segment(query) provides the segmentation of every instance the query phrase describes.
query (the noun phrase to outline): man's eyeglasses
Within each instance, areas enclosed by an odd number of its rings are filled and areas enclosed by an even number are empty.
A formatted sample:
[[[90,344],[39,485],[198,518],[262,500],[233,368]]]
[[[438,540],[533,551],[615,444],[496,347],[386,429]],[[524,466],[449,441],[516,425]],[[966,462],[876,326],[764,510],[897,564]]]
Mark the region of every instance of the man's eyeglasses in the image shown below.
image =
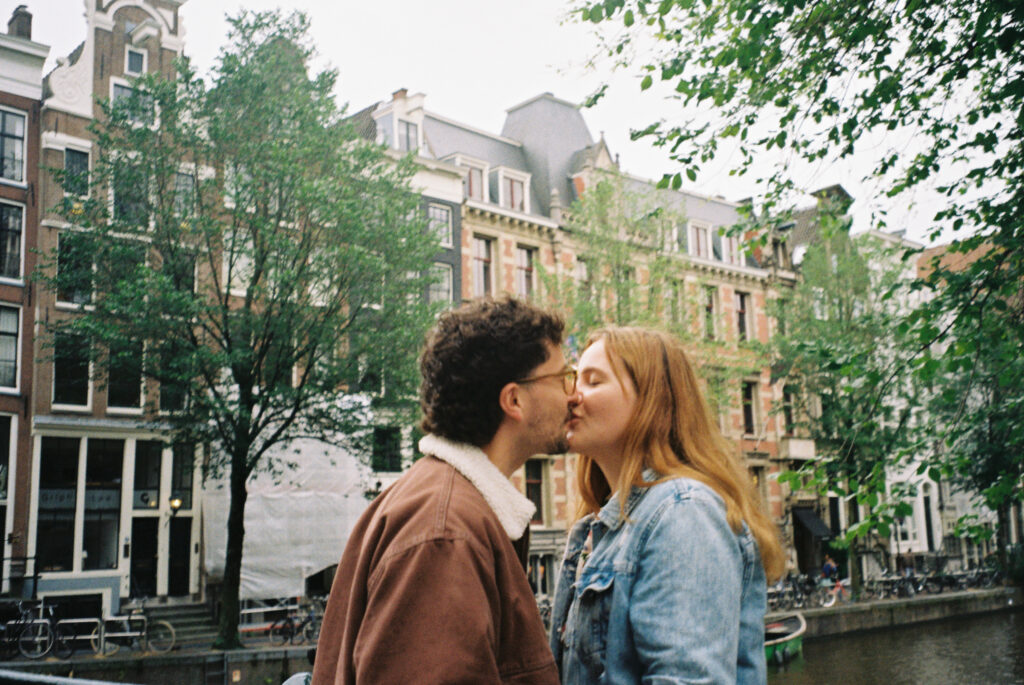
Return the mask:
[[[572,395],[575,391],[577,379],[577,370],[572,367],[568,367],[556,373],[545,374],[515,381],[516,383],[523,384],[550,378],[562,377],[564,392],[568,395]]]

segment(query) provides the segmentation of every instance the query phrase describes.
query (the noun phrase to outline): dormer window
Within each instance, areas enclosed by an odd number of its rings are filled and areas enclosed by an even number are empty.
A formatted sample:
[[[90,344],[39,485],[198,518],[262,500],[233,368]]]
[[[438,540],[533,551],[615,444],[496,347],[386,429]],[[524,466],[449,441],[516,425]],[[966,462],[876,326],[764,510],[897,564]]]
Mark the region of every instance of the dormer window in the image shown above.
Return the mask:
[[[707,259],[711,259],[711,238],[710,227],[706,224],[690,222],[690,252],[691,256]]]
[[[416,152],[419,148],[419,140],[418,125],[412,122],[404,120],[398,120],[398,149],[404,152]]]
[[[515,211],[526,213],[530,211],[528,195],[529,175],[515,170],[498,167],[498,184],[499,194],[498,203],[501,207]]]
[[[126,74],[137,76],[143,74],[146,69],[146,52],[128,47],[126,47],[125,69],[124,70]]]
[[[743,254],[740,245],[739,239],[735,236],[727,235],[723,233],[721,237],[722,249],[722,260],[726,263],[739,266],[743,266]]]
[[[511,178],[505,178],[505,205],[509,208],[520,212],[524,211],[524,186],[523,181]]]
[[[465,181],[465,194],[466,198],[480,201],[484,201],[484,173],[483,169],[476,167],[469,167]]]

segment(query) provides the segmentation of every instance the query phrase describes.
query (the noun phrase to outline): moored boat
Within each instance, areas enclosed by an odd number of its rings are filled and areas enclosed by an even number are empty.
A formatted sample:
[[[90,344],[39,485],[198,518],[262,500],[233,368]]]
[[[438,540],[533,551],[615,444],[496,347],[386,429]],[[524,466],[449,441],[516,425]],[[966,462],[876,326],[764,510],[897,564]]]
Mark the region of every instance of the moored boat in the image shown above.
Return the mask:
[[[802,637],[806,630],[806,621],[800,612],[765,617],[765,652],[767,663],[781,665],[791,660],[802,652]]]

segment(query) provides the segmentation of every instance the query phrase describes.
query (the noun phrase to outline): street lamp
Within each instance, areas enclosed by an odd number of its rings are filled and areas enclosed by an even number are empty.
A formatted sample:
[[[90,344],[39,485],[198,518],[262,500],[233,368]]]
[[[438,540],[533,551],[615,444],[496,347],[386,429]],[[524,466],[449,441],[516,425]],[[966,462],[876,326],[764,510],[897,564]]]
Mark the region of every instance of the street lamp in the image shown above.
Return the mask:
[[[171,510],[171,517],[175,516],[181,507],[183,503],[181,497],[171,497],[169,501],[169,505]]]

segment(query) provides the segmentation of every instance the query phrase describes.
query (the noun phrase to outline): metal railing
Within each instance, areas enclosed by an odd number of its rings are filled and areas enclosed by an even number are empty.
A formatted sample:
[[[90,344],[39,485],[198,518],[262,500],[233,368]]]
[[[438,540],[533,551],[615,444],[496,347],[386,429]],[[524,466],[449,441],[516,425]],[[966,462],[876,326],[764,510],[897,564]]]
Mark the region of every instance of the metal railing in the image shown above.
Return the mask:
[[[90,680],[29,673],[0,669],[0,685],[11,685],[25,683],[34,683],[46,685],[117,685],[112,681],[108,681]],[[122,683],[119,685],[134,685]]]

